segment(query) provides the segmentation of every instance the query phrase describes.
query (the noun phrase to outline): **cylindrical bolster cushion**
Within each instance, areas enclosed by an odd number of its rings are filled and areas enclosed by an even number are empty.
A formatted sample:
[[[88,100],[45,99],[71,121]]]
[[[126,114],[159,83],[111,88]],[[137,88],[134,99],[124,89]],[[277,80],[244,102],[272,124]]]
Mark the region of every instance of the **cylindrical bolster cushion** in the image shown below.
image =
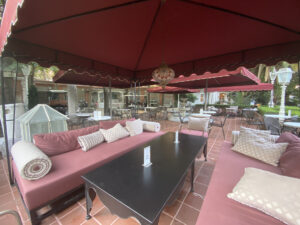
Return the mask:
[[[41,178],[47,174],[50,170],[52,165],[51,161],[47,155],[45,154],[31,142],[19,141],[12,148],[11,152],[13,159],[20,174],[22,178],[29,180],[36,180]]]
[[[160,123],[156,122],[146,121],[142,121],[143,123],[143,130],[146,131],[155,132],[159,132],[160,130]]]

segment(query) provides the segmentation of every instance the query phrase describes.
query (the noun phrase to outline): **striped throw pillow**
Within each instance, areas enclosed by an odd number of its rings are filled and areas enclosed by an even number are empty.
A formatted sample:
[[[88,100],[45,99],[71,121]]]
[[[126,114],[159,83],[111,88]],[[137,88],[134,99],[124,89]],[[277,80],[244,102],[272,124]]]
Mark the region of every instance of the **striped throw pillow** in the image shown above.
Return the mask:
[[[97,131],[93,133],[87,135],[81,136],[78,137],[78,141],[83,151],[87,151],[93,147],[103,142],[104,140],[104,138],[101,132],[102,131]]]

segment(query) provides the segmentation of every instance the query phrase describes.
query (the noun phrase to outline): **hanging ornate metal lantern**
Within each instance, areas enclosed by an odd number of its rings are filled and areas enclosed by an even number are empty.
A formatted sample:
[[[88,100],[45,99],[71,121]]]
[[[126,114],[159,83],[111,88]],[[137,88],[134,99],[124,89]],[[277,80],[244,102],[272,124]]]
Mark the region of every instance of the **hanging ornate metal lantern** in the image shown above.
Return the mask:
[[[163,88],[173,79],[174,79],[175,74],[174,70],[168,67],[166,63],[163,62],[160,66],[160,67],[154,70],[152,74],[154,80],[158,82],[162,87]]]

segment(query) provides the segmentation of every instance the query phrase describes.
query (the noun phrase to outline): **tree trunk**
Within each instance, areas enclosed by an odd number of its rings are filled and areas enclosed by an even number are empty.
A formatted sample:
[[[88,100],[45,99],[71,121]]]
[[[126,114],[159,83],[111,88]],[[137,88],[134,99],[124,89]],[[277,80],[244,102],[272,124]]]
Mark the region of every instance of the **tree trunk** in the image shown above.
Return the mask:
[[[104,100],[104,113],[105,115],[109,115],[110,114],[109,105],[109,90],[107,88],[103,88]]]
[[[258,74],[257,75],[259,79],[261,78],[261,74],[263,69],[263,65],[261,64],[259,64],[258,70]]]

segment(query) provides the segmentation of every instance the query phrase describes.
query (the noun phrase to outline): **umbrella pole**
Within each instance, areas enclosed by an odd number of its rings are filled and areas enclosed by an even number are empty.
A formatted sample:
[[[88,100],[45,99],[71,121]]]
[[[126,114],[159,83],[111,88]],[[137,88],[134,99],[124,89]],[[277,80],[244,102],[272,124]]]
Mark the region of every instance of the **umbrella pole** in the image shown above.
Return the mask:
[[[112,117],[112,99],[111,84],[111,78],[109,78],[109,103],[110,117]]]
[[[178,94],[178,98],[177,105],[178,103],[177,107],[179,108],[179,105],[180,101],[179,100],[180,94]]]
[[[135,81],[134,84],[134,119],[136,117],[137,109],[137,98],[136,93],[137,95],[136,90],[137,81]]]
[[[205,102],[204,109],[207,110],[207,91],[208,83],[208,79],[206,79],[205,93]]]

